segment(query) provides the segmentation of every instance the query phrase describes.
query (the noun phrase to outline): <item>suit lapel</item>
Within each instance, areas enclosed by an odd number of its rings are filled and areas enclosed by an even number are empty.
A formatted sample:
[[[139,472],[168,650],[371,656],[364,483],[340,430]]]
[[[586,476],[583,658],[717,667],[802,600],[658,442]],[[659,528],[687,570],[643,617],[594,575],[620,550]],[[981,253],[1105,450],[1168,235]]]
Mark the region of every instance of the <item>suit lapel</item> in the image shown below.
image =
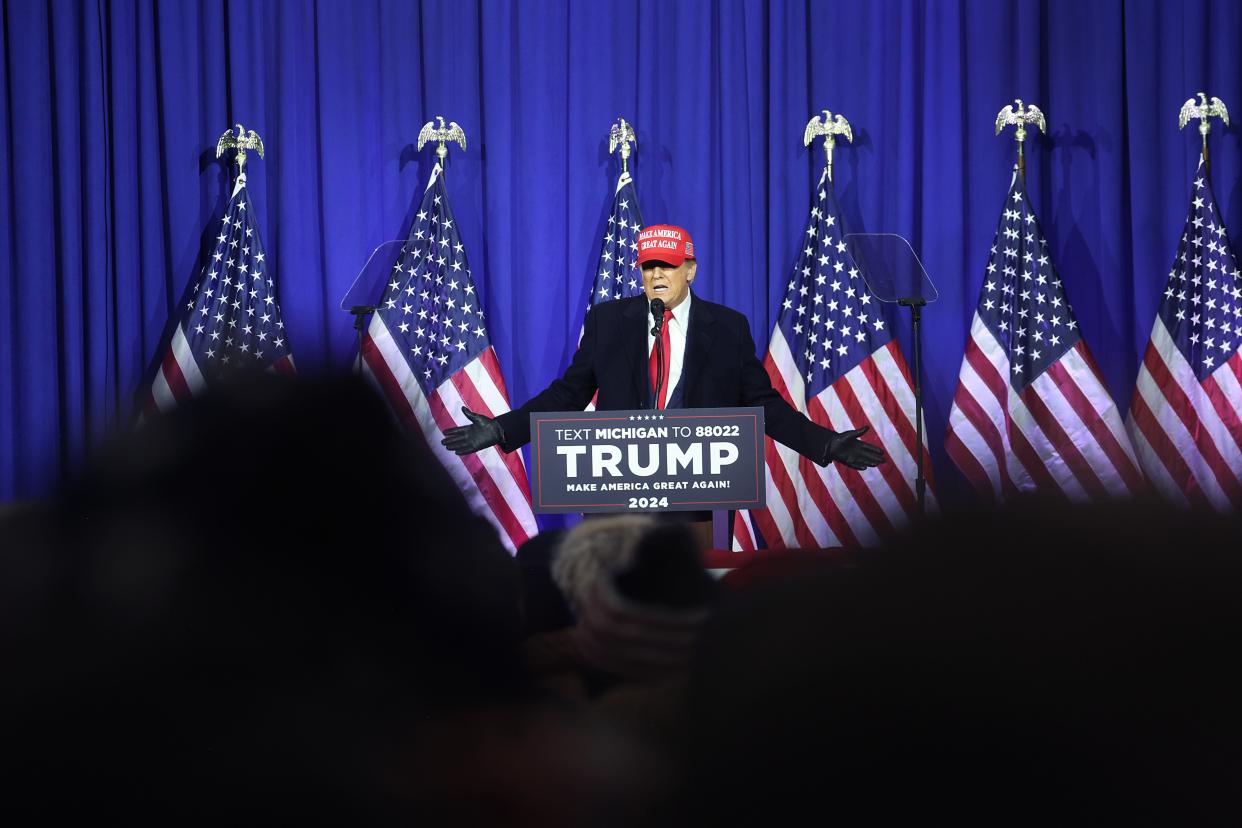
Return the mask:
[[[648,304],[645,297],[640,296],[631,301],[622,314],[623,324],[622,346],[629,366],[629,373],[632,379],[634,408],[646,408],[649,404],[650,391],[647,364],[647,330],[644,324],[647,314]]]
[[[683,403],[685,407],[697,407],[697,390],[709,358],[711,345],[714,334],[715,315],[708,303],[696,297],[691,304],[686,349],[681,376],[681,383],[684,387]]]

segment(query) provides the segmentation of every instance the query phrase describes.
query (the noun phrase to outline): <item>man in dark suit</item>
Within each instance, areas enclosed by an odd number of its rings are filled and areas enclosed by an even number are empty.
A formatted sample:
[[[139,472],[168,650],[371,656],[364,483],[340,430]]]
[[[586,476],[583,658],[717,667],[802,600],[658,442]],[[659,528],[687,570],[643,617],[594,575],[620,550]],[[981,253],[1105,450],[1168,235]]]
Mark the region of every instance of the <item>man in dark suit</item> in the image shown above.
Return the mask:
[[[639,235],[638,260],[642,268],[645,295],[598,304],[588,312],[579,348],[564,375],[520,408],[493,419],[462,408],[471,424],[446,430],[443,445],[461,455],[499,444],[508,453],[530,441],[529,416],[531,412],[582,410],[598,391],[598,410],[751,406],[763,406],[767,435],[823,466],[835,461],[860,470],[885,462],[882,449],[858,439],[868,428],[838,433],[814,423],[779,396],[758,357],[746,318],[736,311],[694,296],[690,289],[697,272],[693,242],[685,229],[669,225],[646,227]],[[664,307],[661,323],[653,327],[652,307],[658,300]]]

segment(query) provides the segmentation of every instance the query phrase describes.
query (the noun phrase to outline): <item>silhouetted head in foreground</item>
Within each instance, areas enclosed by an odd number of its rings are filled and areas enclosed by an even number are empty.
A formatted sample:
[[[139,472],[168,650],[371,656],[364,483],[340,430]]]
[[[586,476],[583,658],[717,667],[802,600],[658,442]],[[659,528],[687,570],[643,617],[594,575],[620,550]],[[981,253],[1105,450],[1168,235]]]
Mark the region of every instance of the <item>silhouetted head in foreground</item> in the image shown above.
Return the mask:
[[[49,510],[41,540],[3,552],[0,603],[20,592],[24,601],[5,641],[5,767],[40,785],[62,786],[57,801],[91,809],[146,804],[145,813],[238,815],[243,803],[262,806],[248,816],[358,816],[385,799],[383,769],[435,711],[505,698],[519,687],[513,651],[521,627],[517,571],[489,524],[473,515],[451,479],[425,446],[399,435],[381,401],[354,381],[293,381],[266,375],[239,379],[113,443]]]
[[[705,633],[693,677],[695,810],[719,822],[771,820],[809,808],[824,822],[919,815],[920,820],[999,824],[1139,822],[1236,823],[1242,816],[1242,685],[1237,654],[1242,650],[1242,541],[1237,521],[1213,515],[1193,515],[1146,503],[1074,508],[1060,504],[1027,503],[931,523],[915,537],[858,559],[858,565],[828,575],[744,593],[719,611]],[[744,780],[721,797],[720,780],[734,777],[744,767]]]

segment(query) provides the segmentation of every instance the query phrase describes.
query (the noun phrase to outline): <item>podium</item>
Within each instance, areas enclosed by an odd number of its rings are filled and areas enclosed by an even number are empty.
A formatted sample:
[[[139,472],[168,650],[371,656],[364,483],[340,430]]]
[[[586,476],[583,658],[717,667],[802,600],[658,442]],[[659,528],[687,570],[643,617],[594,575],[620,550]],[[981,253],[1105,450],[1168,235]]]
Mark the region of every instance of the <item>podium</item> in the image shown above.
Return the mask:
[[[710,544],[728,548],[727,510],[764,508],[766,504],[763,408],[725,408],[531,413],[530,418],[532,446],[531,471],[533,504],[535,513],[642,513],[712,511],[715,528]]]

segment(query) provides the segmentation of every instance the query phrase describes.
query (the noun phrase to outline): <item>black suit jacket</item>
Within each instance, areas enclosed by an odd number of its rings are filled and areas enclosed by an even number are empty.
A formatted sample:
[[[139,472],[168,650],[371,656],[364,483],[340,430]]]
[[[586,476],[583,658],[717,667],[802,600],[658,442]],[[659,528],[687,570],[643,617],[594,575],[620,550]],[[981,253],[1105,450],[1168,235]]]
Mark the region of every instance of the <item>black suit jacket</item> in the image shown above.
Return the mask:
[[[775,440],[822,464],[826,463],[827,443],[834,432],[815,424],[787,403],[773,387],[756,351],[746,318],[738,312],[695,296],[692,303],[681,380],[686,408],[711,407],[762,406],[765,410],[765,432]],[[503,450],[512,451],[530,441],[529,414],[542,411],[573,411],[585,409],[598,389],[597,407],[599,411],[650,408],[647,337],[650,319],[645,295],[599,303],[588,312],[579,348],[564,375],[520,408],[498,417],[504,433]]]

